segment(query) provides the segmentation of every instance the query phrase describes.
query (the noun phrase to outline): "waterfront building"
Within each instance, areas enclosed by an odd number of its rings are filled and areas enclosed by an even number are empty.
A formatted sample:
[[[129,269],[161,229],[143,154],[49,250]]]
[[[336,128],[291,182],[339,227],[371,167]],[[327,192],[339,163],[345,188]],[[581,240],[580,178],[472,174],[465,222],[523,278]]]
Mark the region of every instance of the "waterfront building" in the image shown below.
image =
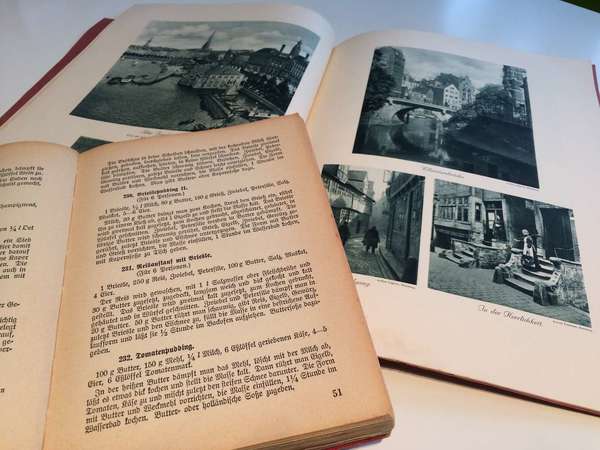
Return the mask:
[[[380,66],[394,79],[395,85],[392,91],[392,95],[402,95],[402,87],[404,79],[405,58],[403,53],[400,49],[388,46],[379,48],[380,56]]]
[[[473,85],[469,77],[465,76],[466,77],[461,77],[459,83],[458,87],[460,94],[461,105],[465,105],[472,104],[475,100],[475,90]]]
[[[375,203],[374,199],[367,194],[369,190],[369,181],[365,171],[358,171],[350,170],[348,166],[342,165],[323,165],[322,180],[328,196],[335,220],[338,225],[346,221],[352,234],[364,234],[368,228],[372,212],[373,204]]]
[[[234,52],[233,53],[233,58],[229,63],[234,66],[240,68],[244,68],[247,64],[250,57],[253,52],[249,50],[238,50]]]
[[[239,70],[231,66],[217,66],[211,68],[198,77],[192,87],[199,89],[205,89],[215,91],[217,91],[226,95],[236,95],[245,77]]]
[[[276,78],[277,82],[286,81],[293,92],[297,87],[309,62],[309,55],[301,55],[302,42],[300,39],[292,48],[289,53],[285,53],[285,44],[279,50],[272,48],[264,48],[256,51],[249,56],[245,69],[248,72]]]
[[[418,101],[426,103],[434,103],[434,88],[431,87],[425,84],[421,84],[410,91],[409,95],[409,99]]]
[[[528,122],[528,116],[529,114],[526,95],[526,70],[512,66],[504,65],[503,68],[503,81],[502,83],[504,88],[511,98],[511,109],[513,110],[507,112],[508,116],[514,120],[525,122]]]
[[[179,79],[178,84],[182,86],[191,87],[197,87],[197,80],[203,78],[208,71],[216,67],[217,67],[216,63],[194,63],[183,76]]]
[[[405,90],[406,91],[403,91],[408,93],[419,86],[419,82],[412,77],[412,76],[408,74],[404,74],[403,80],[402,82],[402,86]]]
[[[496,95],[492,96],[486,95],[489,91],[494,91],[498,94],[503,91],[503,87],[497,85],[485,86],[479,93],[476,98],[477,105],[483,115],[494,118],[500,118],[510,122],[511,113],[506,111],[506,103],[501,101],[497,101]]]
[[[461,95],[457,87],[452,84],[447,85],[442,87],[433,87],[433,102],[439,105],[447,106],[455,111],[461,108],[462,105],[461,100]]]
[[[187,86],[196,89],[211,91],[213,93],[228,95],[236,95],[246,77],[235,66],[225,65],[220,65],[216,63],[197,63],[180,79],[178,83],[183,86]]]

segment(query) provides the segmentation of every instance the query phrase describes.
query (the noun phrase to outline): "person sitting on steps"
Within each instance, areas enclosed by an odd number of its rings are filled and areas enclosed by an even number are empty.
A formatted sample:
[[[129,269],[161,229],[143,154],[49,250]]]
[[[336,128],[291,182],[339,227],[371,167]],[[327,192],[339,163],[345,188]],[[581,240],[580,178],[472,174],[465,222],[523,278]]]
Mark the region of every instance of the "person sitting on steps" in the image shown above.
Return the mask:
[[[523,244],[521,262],[523,266],[528,269],[539,270],[540,268],[539,261],[535,244],[532,238],[527,229],[522,229],[523,240]]]

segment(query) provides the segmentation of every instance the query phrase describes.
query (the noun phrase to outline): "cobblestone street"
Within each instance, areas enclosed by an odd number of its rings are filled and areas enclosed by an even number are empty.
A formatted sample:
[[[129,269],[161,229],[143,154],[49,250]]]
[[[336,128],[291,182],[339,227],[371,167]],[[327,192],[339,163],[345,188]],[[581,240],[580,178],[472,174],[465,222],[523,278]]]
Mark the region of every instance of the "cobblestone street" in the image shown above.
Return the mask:
[[[430,257],[429,279],[428,284],[429,288],[438,290],[462,296],[481,300],[564,321],[589,327],[591,324],[589,315],[585,312],[569,305],[559,306],[543,306],[536,304],[530,296],[504,284],[493,283],[493,270],[477,268],[463,268],[446,259],[439,257],[437,253],[431,252]]]
[[[395,279],[380,256],[377,249],[374,254],[372,253],[367,253],[362,243],[362,235],[348,239],[346,243],[345,250],[351,270],[354,273],[373,276],[378,278]]]

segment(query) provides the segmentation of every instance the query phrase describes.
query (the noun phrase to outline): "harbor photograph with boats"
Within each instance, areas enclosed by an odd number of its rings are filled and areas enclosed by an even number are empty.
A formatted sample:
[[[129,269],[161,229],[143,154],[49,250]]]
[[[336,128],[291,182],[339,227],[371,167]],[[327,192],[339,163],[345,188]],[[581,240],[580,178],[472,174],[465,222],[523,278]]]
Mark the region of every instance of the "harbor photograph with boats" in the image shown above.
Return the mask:
[[[190,131],[218,128],[254,121],[284,114],[301,80],[319,40],[316,34],[300,26],[279,22],[254,21],[236,22],[188,22],[154,21],[149,23],[108,72],[70,113],[75,116],[112,123],[149,128]]]
[[[384,46],[376,48],[374,52],[353,149],[353,153],[374,155],[429,164],[476,174],[536,188],[540,187],[534,145],[527,70],[514,66],[497,64],[457,55],[417,48]]]

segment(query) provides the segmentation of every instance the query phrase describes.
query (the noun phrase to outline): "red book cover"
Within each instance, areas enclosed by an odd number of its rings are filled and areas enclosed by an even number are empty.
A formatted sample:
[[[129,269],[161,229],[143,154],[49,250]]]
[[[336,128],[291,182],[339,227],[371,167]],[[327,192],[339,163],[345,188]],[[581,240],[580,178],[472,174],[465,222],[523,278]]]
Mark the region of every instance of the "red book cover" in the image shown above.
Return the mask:
[[[596,93],[599,105],[600,107],[600,90],[599,86],[598,79],[597,69],[595,64],[593,64],[592,67],[593,76],[595,88]]]
[[[114,19],[104,18],[99,21],[86,31],[80,38],[60,60],[36,83],[10,108],[0,117],[0,127],[6,122],[21,108],[30,100],[49,82],[70,62],[86,48]]]

